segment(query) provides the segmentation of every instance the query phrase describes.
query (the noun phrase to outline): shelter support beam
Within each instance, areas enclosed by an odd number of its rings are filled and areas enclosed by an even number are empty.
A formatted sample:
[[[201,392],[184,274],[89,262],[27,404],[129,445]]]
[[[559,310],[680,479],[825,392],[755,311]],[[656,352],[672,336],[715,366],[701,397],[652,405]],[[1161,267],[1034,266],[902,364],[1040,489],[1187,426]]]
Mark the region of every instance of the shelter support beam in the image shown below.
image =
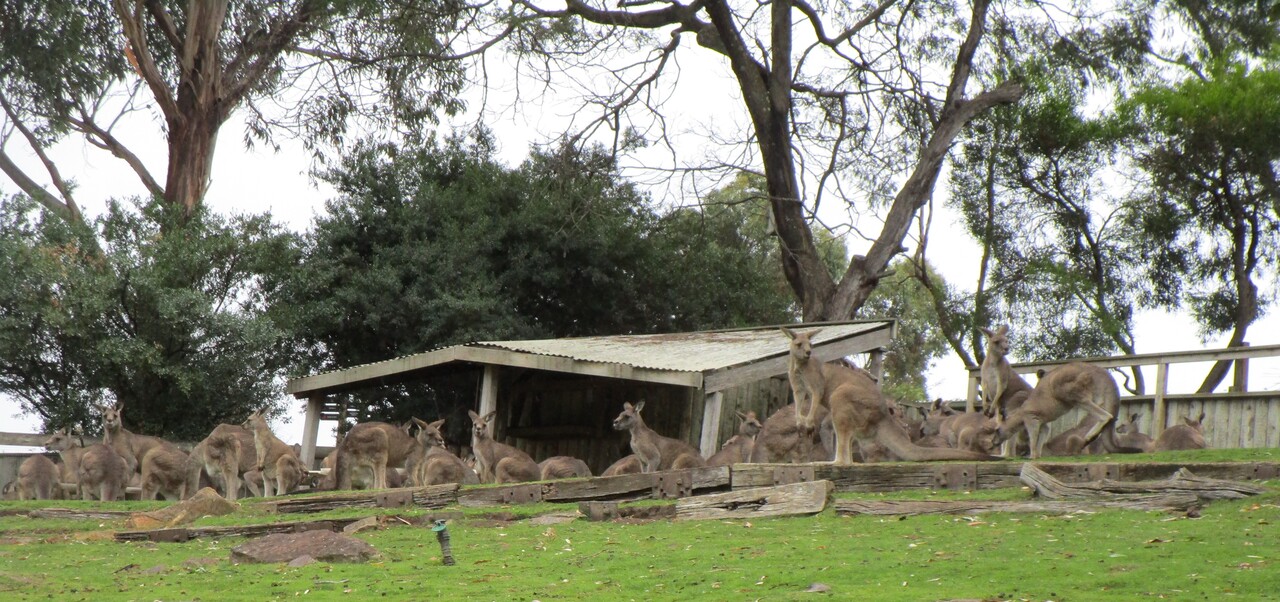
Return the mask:
[[[723,392],[714,392],[706,395],[705,399],[700,448],[703,458],[708,457],[718,451],[719,430],[723,403]]]
[[[320,412],[324,398],[323,396],[314,396],[307,399],[307,404],[304,422],[301,460],[308,470],[315,470],[316,447],[320,417]]]

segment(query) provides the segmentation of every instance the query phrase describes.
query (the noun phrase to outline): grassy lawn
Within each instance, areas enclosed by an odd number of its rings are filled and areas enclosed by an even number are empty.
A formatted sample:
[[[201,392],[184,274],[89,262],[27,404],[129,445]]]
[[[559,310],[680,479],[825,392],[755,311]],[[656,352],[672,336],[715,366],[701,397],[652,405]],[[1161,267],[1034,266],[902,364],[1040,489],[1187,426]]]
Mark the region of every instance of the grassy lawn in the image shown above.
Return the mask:
[[[545,504],[495,509],[453,509],[463,514],[450,525],[457,566],[442,567],[434,534],[427,528],[403,526],[359,534],[384,556],[366,565],[317,564],[296,569],[280,565],[230,565],[229,550],[244,539],[194,540],[184,544],[114,543],[109,534],[124,527],[120,520],[46,520],[0,515],[0,600],[247,600],[355,598],[477,600],[809,600],[819,597],[847,600],[941,600],[960,598],[1015,600],[1280,600],[1276,562],[1280,555],[1280,483],[1271,481],[1269,494],[1242,501],[1206,505],[1200,518],[1157,512],[1112,511],[1066,516],[990,514],[973,517],[840,517],[829,511],[813,517],[737,521],[593,523],[582,520],[548,526],[524,520],[495,520],[494,511],[511,511],[517,518],[574,507]],[[838,495],[892,499],[1024,499],[1030,494],[1019,489],[993,491]],[[271,515],[247,510],[232,516],[201,520],[198,525],[246,524],[275,520],[308,520],[373,514],[373,510],[297,515]],[[139,509],[155,504],[56,502],[59,507]],[[37,503],[5,502],[0,510],[28,509]],[[829,588],[828,594],[805,592],[815,582]],[[413,514],[402,510],[384,510],[388,514]]]

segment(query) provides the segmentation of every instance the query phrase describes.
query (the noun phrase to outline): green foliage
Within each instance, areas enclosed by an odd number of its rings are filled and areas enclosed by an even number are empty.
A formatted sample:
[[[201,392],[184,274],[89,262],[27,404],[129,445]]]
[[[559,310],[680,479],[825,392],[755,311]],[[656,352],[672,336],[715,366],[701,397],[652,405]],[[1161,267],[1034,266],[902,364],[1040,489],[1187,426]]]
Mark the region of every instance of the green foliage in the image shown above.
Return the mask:
[[[127,429],[182,440],[200,440],[218,422],[240,421],[252,409],[268,407],[280,391],[280,379],[291,358],[284,332],[267,310],[266,299],[278,278],[296,259],[296,241],[264,216],[219,217],[202,210],[187,218],[182,210],[153,201],[127,206],[112,202],[92,230],[54,219],[25,197],[12,197],[0,205],[0,266],[15,285],[0,292],[0,391],[17,397],[25,410],[41,416],[47,429],[80,424],[92,433],[100,422],[90,403],[124,402]],[[102,242],[101,255],[90,245],[95,236]]]
[[[578,151],[566,147],[532,154],[519,168],[507,168],[493,160],[491,142],[483,136],[473,142],[455,138],[402,147],[366,142],[350,152],[342,165],[322,175],[339,191],[311,232],[305,260],[286,292],[292,319],[317,368],[346,367],[470,341],[680,331],[787,321],[788,295],[773,288],[765,251],[736,215],[681,210],[662,217],[631,184],[621,179],[610,157],[600,149]],[[373,406],[371,416],[444,415],[473,398],[475,376],[463,374],[433,390],[417,384],[361,394],[359,407]]]
[[[867,318],[885,318],[897,320],[897,333],[886,352],[882,388],[887,397],[902,402],[922,402],[931,399],[927,390],[926,374],[933,361],[946,353],[946,339],[940,327],[932,297],[915,275],[915,266],[907,258],[901,258],[892,263],[890,274],[883,278],[860,313]],[[935,287],[944,288],[948,286],[940,275],[928,267],[928,276]]]

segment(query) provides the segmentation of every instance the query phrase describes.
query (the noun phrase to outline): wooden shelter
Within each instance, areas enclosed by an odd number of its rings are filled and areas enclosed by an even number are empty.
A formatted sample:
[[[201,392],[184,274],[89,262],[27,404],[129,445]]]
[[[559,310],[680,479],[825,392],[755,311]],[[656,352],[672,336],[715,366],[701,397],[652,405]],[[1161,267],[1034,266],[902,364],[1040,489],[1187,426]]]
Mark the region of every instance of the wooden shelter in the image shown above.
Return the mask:
[[[623,335],[541,340],[475,342],[289,380],[287,392],[308,402],[303,437],[303,461],[313,467],[320,420],[338,418],[339,410],[331,395],[465,371],[475,371],[480,384],[475,407],[480,414],[496,411],[495,438],[525,450],[538,460],[558,454],[583,458],[597,474],[625,453],[626,435],[612,431],[611,424],[625,401],[647,401],[643,414],[648,425],[660,434],[680,438],[700,447],[704,455],[711,455],[737,428],[736,410],[753,410],[762,416],[788,403],[790,392],[786,377],[789,341],[776,327],[650,335]],[[891,319],[794,325],[799,330],[823,329],[814,339],[814,356],[823,361],[869,353],[869,368],[877,372],[881,351],[892,339],[897,325]]]

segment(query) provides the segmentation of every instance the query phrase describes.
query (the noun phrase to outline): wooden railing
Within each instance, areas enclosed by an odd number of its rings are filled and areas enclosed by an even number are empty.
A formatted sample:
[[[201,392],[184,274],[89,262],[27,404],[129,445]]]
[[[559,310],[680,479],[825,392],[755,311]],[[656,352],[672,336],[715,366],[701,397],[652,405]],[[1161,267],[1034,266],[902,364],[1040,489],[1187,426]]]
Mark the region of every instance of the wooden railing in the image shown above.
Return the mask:
[[[1035,373],[1040,370],[1049,370],[1069,363],[1082,362],[1105,368],[1125,368],[1156,365],[1156,380],[1151,395],[1153,399],[1153,437],[1159,435],[1167,420],[1165,399],[1168,395],[1168,372],[1170,364],[1227,361],[1235,361],[1233,383],[1228,392],[1242,393],[1247,391],[1248,359],[1280,357],[1280,345],[1265,345],[1206,350],[1198,350],[1059,360],[1053,361],[1019,363],[1011,365],[1015,372],[1021,374]],[[966,405],[967,411],[973,411],[977,404],[980,378],[980,368],[968,369],[969,379]]]

